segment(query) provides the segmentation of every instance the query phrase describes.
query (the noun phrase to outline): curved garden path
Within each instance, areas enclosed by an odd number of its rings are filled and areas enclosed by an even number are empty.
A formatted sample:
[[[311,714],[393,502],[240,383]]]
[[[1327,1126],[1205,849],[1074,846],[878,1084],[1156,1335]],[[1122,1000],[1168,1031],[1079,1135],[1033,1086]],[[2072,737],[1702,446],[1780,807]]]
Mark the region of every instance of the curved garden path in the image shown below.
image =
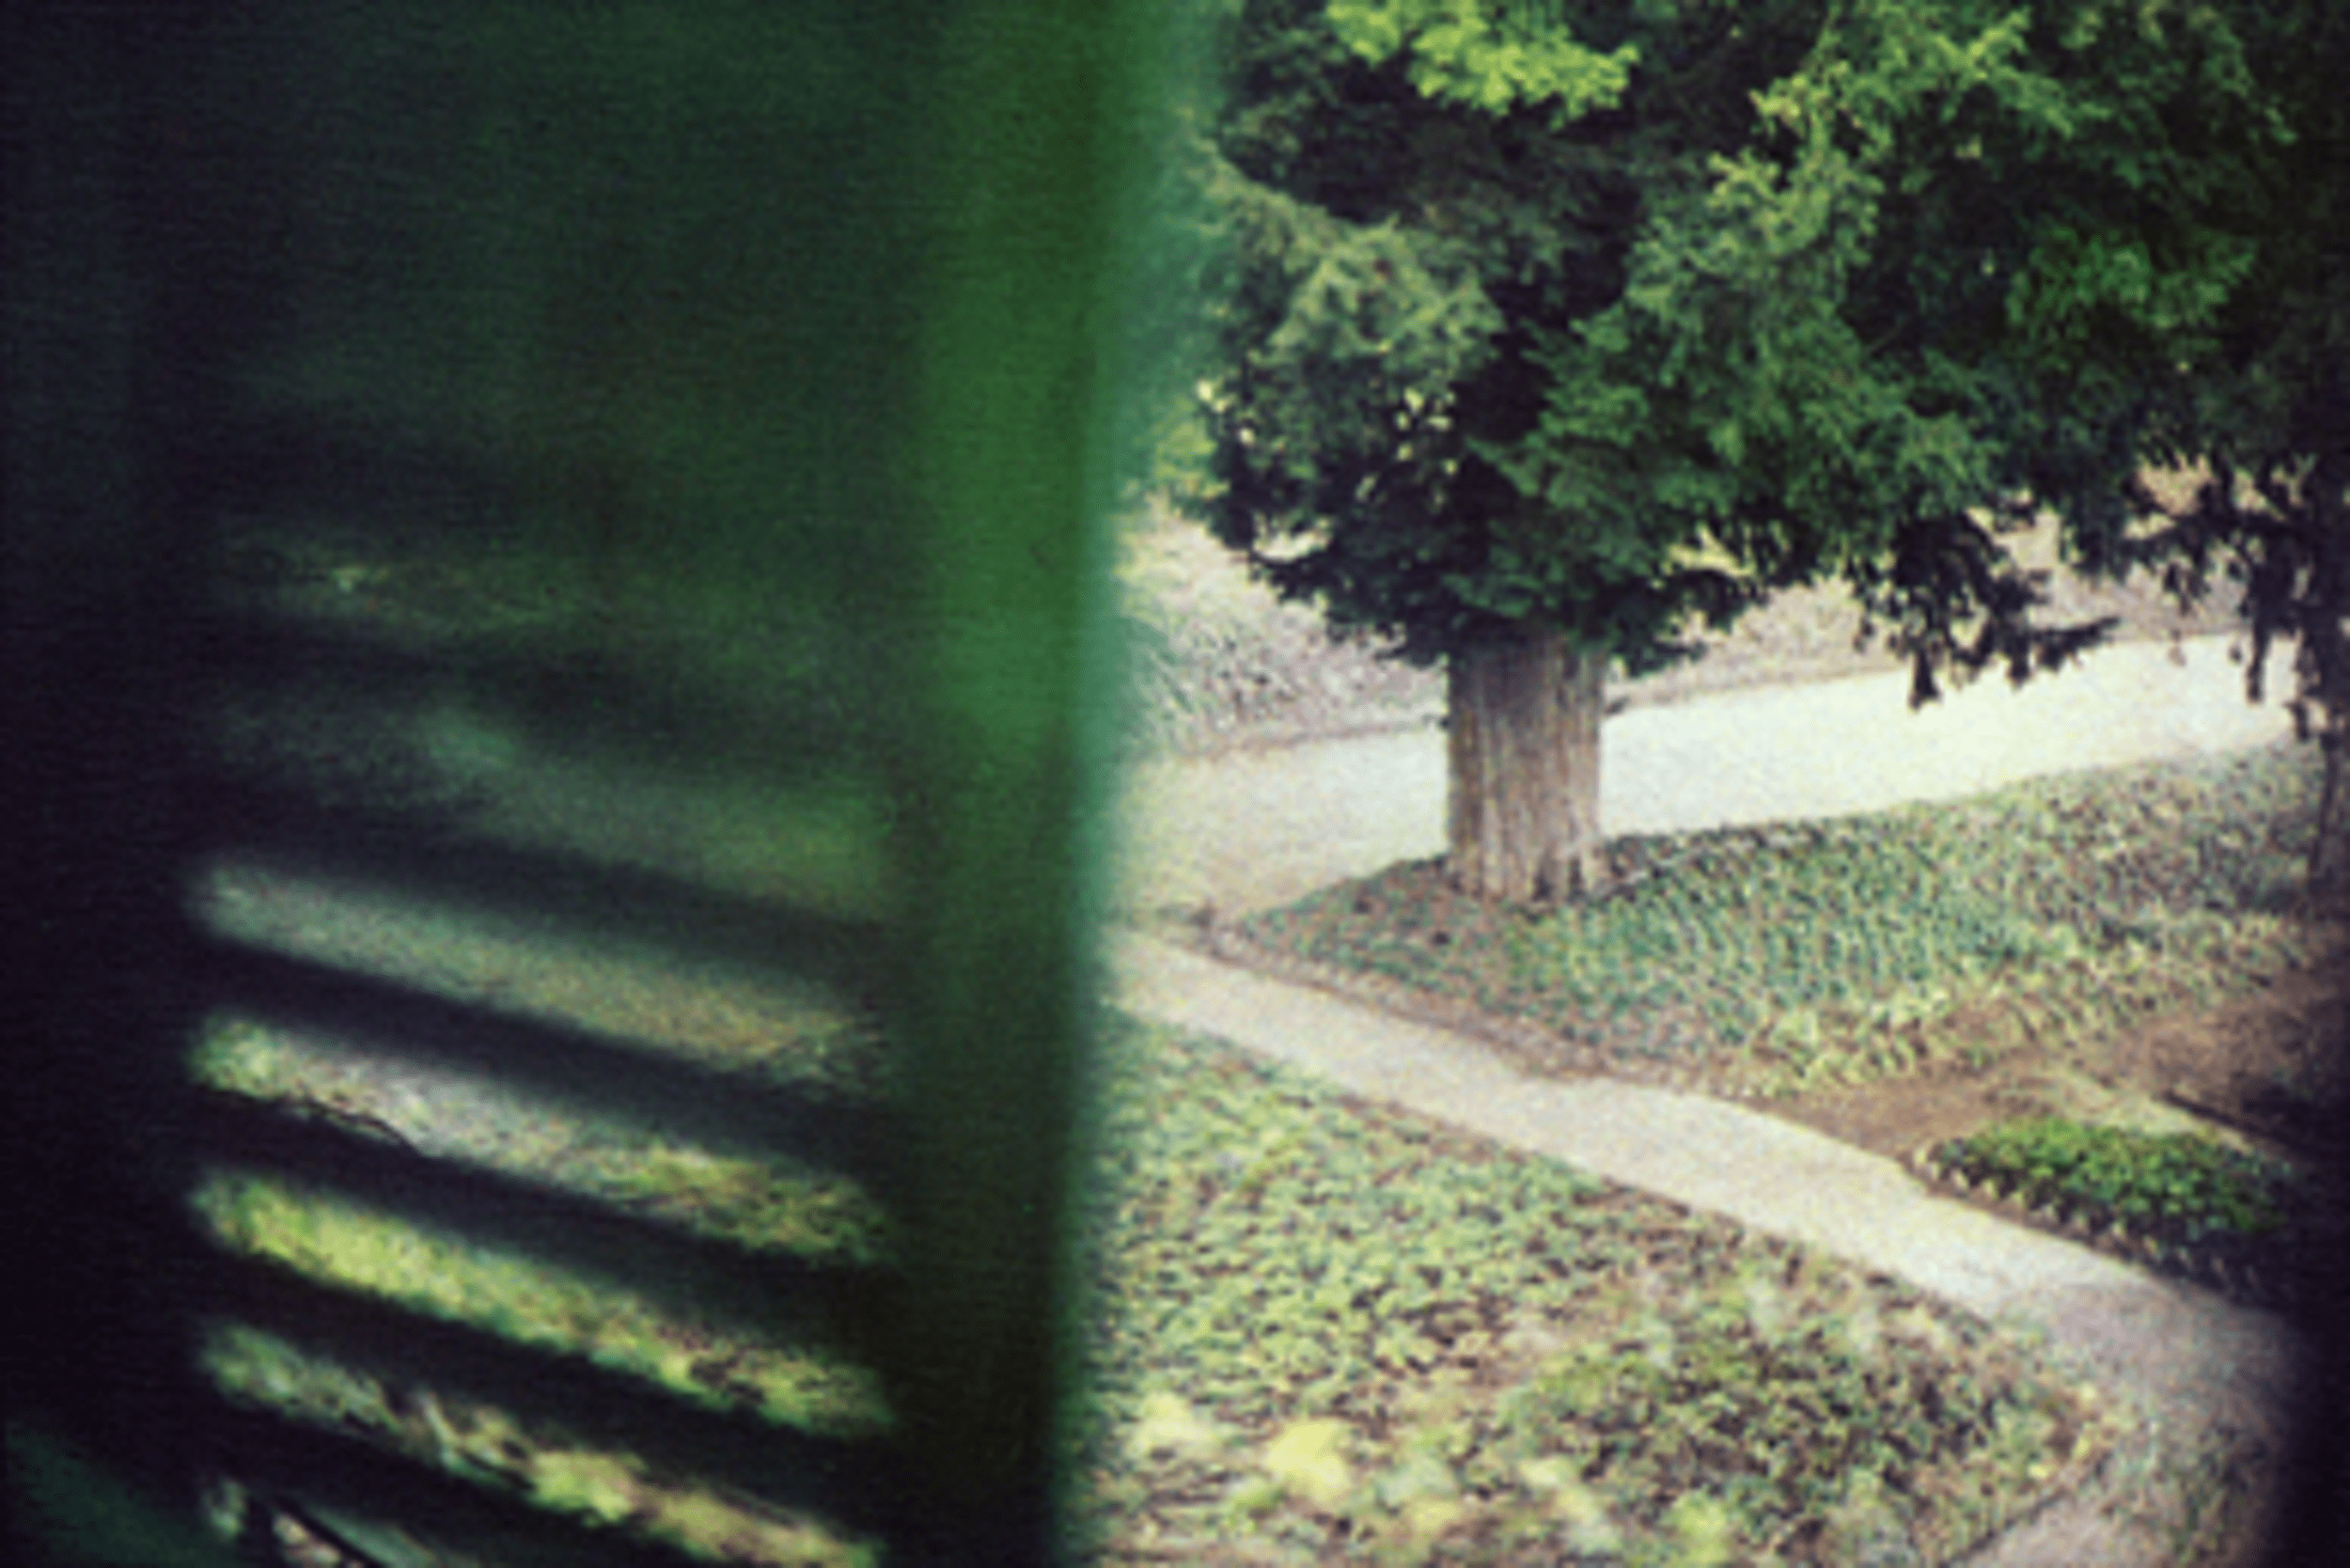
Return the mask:
[[[1870,811],[1907,801],[1957,798],[2032,776],[2262,745],[2292,732],[2281,702],[2249,705],[2226,636],[2206,636],[2178,643],[2137,642],[2093,651],[2076,666],[2016,689],[1988,678],[1917,713],[1906,707],[1907,674],[1900,672],[1715,695],[1619,713],[1605,729],[1602,814],[1609,834],[1671,831]],[[1121,903],[1133,911],[1213,908],[1222,916],[1277,906],[1330,883],[1443,851],[1446,753],[1441,729],[1421,728],[1208,757],[1143,762],[1131,773],[1124,794]]]

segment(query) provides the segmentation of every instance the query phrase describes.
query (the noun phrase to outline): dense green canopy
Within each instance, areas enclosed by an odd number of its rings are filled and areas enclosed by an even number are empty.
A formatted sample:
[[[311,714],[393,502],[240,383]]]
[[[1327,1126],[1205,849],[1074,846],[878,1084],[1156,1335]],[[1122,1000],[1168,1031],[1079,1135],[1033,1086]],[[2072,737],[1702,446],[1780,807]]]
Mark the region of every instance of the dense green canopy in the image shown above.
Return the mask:
[[[2019,682],[2094,644],[2106,627],[2036,625],[2040,583],[2014,564],[2004,537],[2053,512],[2069,559],[2094,573],[2155,565],[2187,597],[2225,569],[2248,588],[2255,693],[2269,641],[2295,636],[2298,702],[2339,773],[2338,713],[2350,699],[2349,414],[2344,20],[2321,0],[2223,8],[2124,0],[1231,0],[1227,97],[1205,127],[1205,184],[1229,241],[1202,400],[1212,476],[1200,498],[1211,527],[1277,588],[1449,672],[1454,859],[1465,885],[1506,899],[1599,878],[1597,666],[1653,666],[1777,588],[1841,579],[1913,670],[1912,701],[1989,666]],[[2164,510],[2141,476],[2204,464],[2212,479],[2192,506]]]
[[[2203,480],[2187,505],[2167,510],[2148,492],[2134,494],[2138,514],[2155,523],[2118,541],[2115,553],[2160,566],[2182,595],[2200,596],[2217,571],[2239,584],[2254,649],[2247,678],[2257,698],[2274,642],[2292,639],[2296,723],[2326,746],[2327,784],[2321,820],[2329,829],[2339,798],[2344,735],[2350,733],[2350,651],[2342,633],[2350,609],[2350,12],[2326,0],[2299,0],[2231,11],[2236,53],[2217,57],[2256,83],[2263,117],[2251,135],[2202,130],[2189,174],[2173,181],[2170,211],[2188,246],[2232,247],[2240,281],[2210,313],[2208,326],[2182,347],[2157,319],[2130,344],[2125,374],[2150,410],[2148,423],[2157,455],[2199,469]],[[2312,851],[2312,872],[2325,870],[2326,830]]]
[[[1212,519],[1220,538],[1255,555],[1282,592],[1324,600],[1338,623],[1376,627],[1423,662],[1507,635],[1520,621],[1545,620],[1642,664],[1665,652],[1690,609],[1730,615],[1747,588],[1705,549],[1706,496],[1664,515],[1636,494],[1586,494],[1570,510],[1528,479],[1527,445],[1540,436],[1559,335],[1622,299],[1647,218],[1661,193],[1702,190],[1711,158],[1740,144],[1752,119],[1747,95],[1796,65],[1812,33],[1799,8],[1691,7],[1642,22],[1574,18],[1571,34],[1514,24],[1417,26],[1423,13],[1475,17],[1458,8],[1249,0],[1234,28],[1230,97],[1214,131],[1214,196],[1233,239],[1215,375],[1204,389],[1217,479]],[[1718,478],[1660,450],[1656,477],[1706,489]],[[1805,552],[1788,550],[1780,576],[1800,576]]]
[[[1996,537],[2043,505],[2061,509],[2080,559],[2118,570],[2128,525],[2127,482],[2149,452],[2146,365],[2201,359],[2253,266],[2264,215],[2226,211],[2234,165],[2275,140],[2278,121],[2224,16],[2080,0],[2013,9],[1966,0],[1514,6],[1417,0],[1247,0],[1233,28],[1230,94],[1214,131],[1215,196],[1233,240],[1215,373],[1204,387],[1216,462],[1212,524],[1289,595],[1321,598],[1338,623],[1373,626],[1429,661],[1543,623],[1639,666],[1670,655],[1694,613],[1723,620],[1768,589],[1833,575],[1850,580],[1918,662],[1922,698],[1937,666],[2056,663],[2087,638],[2028,626],[2032,593]]]

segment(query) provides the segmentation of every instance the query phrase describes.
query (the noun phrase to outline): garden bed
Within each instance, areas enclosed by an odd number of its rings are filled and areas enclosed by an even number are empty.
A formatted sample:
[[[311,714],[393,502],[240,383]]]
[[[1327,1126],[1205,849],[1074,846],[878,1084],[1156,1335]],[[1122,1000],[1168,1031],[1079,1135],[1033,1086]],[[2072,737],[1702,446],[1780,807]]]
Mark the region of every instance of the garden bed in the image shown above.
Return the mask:
[[[1170,927],[1173,934],[1234,960],[1483,1039],[1537,1074],[1598,1074],[1743,1099],[1908,1163],[1944,1191],[2263,1306],[2308,1308],[2325,1206],[2302,1176],[2323,1173],[2350,1079],[2340,1047],[2350,972],[2338,919],[2299,894],[2318,769],[2310,749],[2282,746],[2247,754],[2038,780],[1953,806],[1916,807],[1864,817],[1613,841],[1608,850],[1619,880],[1601,899],[1559,908],[1514,912],[1457,896],[1435,861],[1406,864],[1225,928]],[[2198,1158],[2256,1162],[2279,1178],[2274,1226],[2202,1230],[1993,1174],[1964,1152],[1966,1137],[2051,1116],[2112,1136],[2191,1140]]]
[[[1099,1165],[1086,1194],[1092,1389],[1080,1409],[1077,1517],[1093,1560],[1555,1562],[1575,1559],[1847,1561],[1888,1548],[1943,1562],[2090,1476],[2133,1422],[2023,1342],[1886,1278],[1492,1144],[1349,1099],[1216,1043],[1113,1019],[1099,1055]],[[886,1422],[886,1413],[810,1380],[791,1343],[738,1342],[724,1323],[627,1310],[615,1295],[320,1194],[213,1183],[206,1210],[225,1244],[325,1284],[504,1333],[793,1426]],[[208,1363],[232,1397],[340,1428],[556,1509],[747,1562],[868,1562],[867,1545],[657,1475],[625,1450],[452,1392],[224,1324],[208,1340]],[[503,1137],[488,1101],[451,1120],[441,1098],[249,1031],[220,1038],[206,1076],[234,1093],[323,1105],[378,1136],[473,1159],[596,1193],[754,1248],[862,1246],[839,1203],[811,1233],[804,1181],[709,1179],[711,1161],[537,1117],[531,1137]]]
[[[1615,839],[1607,848],[1616,880],[1600,898],[1555,908],[1513,909],[1458,895],[1439,861],[1414,861],[1214,933],[1222,951],[1481,1027],[1542,1071],[1608,1074],[1767,1101],[1950,1063],[1979,1067],[2028,1046],[2076,1053],[2155,1014],[2224,1002],[2320,955],[2333,932],[2295,908],[2317,772],[2310,752],[2282,746],[2239,756],[2036,780],[1955,806],[1914,807],[1846,819]]]
[[[2128,1421],[2023,1343],[1892,1281],[1543,1160],[1355,1101],[1214,1043],[1122,1025],[1105,1054],[1104,1180],[1095,1196],[1097,1289],[1087,1510],[1102,1562],[1947,1561],[2089,1475]]]
[[[2326,1175],[2188,1132],[2155,1133],[2041,1116],[1998,1122],[1971,1135],[1919,1148],[1910,1163],[1922,1178],[1957,1196],[2002,1211],[2008,1216],[2213,1289],[2247,1305],[2312,1311],[2331,1307],[2326,1293],[2334,1265],[2317,1244],[2326,1214],[2340,1207],[2326,1197]]]

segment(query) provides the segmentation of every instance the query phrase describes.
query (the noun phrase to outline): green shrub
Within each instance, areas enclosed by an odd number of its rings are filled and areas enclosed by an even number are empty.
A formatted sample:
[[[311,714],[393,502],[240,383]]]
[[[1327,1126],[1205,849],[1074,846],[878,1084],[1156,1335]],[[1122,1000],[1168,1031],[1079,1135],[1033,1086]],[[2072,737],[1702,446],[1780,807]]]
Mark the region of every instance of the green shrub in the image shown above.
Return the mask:
[[[1996,1187],[2036,1207],[2052,1206],[2096,1225],[2123,1224],[2134,1231],[2193,1241],[2217,1232],[2248,1236],[2269,1235],[2284,1227],[2284,1192],[2295,1177],[2288,1168],[2189,1134],[2162,1135],[2045,1117],[2002,1124],[1943,1147],[1935,1161],[1945,1170]]]

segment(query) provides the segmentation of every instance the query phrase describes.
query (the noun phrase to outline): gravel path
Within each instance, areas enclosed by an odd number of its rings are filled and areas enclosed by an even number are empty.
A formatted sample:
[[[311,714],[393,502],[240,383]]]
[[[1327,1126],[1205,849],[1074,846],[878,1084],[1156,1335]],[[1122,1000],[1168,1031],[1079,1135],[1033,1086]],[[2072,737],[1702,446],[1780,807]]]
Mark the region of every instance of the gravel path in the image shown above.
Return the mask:
[[[2032,776],[2272,744],[2291,735],[2281,704],[2249,705],[2224,636],[2177,644],[2131,643],[2093,651],[2080,666],[2017,689],[1987,680],[1917,713],[1906,707],[1907,677],[1898,671],[1798,686],[1734,691],[1626,712],[1604,729],[1603,819],[1611,836],[1875,811],[1905,801],[1958,798]],[[1136,764],[1126,782],[1120,904],[1130,912],[1214,909],[1220,917],[1277,906],[1330,883],[1443,851],[1446,792],[1444,735],[1428,724],[1413,729]]]
[[[1333,639],[1311,606],[1283,604],[1199,526],[1159,510],[1128,520],[1121,531],[1118,577],[1137,684],[1132,730],[1136,745],[1159,756],[1197,757],[1422,725],[1442,714],[1442,678],[1382,657],[1371,639]],[[1784,592],[1745,615],[1728,634],[1699,635],[1703,656],[1637,680],[1611,680],[1609,698],[1635,710],[1752,687],[1802,684],[1907,668],[1879,644],[1856,646],[1860,610],[1845,590],[1833,585]],[[2224,590],[2192,615],[2185,615],[2144,575],[2120,585],[2086,580],[2062,569],[2053,527],[2044,526],[2009,541],[2019,565],[2046,573],[2042,620],[2054,625],[2114,619],[2117,641],[2157,641],[2230,633],[2235,627]]]

